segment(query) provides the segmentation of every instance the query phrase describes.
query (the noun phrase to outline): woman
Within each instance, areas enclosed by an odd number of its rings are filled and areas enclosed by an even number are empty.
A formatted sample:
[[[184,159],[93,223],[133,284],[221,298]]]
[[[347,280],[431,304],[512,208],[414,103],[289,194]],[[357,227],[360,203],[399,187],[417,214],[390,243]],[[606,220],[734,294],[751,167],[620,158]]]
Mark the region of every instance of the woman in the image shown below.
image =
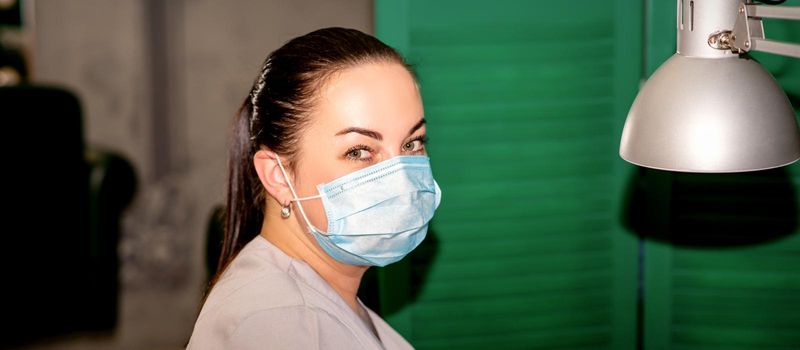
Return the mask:
[[[425,121],[417,82],[401,56],[393,49],[370,36],[353,29],[327,28],[293,39],[271,54],[266,60],[235,121],[230,150],[226,229],[219,271],[198,318],[188,349],[404,349],[412,346],[359,300],[356,293],[363,275],[370,266],[382,266],[400,260],[420,243],[442,195],[432,176],[425,148]]]

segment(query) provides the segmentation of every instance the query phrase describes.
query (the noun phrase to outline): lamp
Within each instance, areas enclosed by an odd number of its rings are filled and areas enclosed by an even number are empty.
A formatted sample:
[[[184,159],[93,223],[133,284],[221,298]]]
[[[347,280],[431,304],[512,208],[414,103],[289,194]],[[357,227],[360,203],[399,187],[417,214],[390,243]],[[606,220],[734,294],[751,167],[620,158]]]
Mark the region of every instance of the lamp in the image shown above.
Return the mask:
[[[775,80],[761,65],[747,55],[746,51],[757,50],[800,58],[800,46],[764,39],[761,18],[800,19],[800,7],[775,7],[745,3],[741,0],[678,0],[677,29],[677,52],[657,70],[641,89],[629,111],[623,131],[620,146],[620,156],[628,162],[649,168],[685,172],[716,173],[755,171],[788,165],[800,158],[800,136],[794,112],[787,97]]]

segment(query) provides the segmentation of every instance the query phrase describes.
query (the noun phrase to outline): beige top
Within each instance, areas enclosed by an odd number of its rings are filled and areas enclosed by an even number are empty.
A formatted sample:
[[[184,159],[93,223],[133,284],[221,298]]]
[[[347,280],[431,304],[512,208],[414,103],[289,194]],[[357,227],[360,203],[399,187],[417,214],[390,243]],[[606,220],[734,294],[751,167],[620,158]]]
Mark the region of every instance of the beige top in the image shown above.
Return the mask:
[[[365,307],[376,329],[380,340],[335,291],[308,264],[290,257],[261,236],[258,236],[245,246],[223,274],[209,295],[200,313],[187,348],[192,350],[209,349],[378,349],[412,349],[409,343],[376,314]]]

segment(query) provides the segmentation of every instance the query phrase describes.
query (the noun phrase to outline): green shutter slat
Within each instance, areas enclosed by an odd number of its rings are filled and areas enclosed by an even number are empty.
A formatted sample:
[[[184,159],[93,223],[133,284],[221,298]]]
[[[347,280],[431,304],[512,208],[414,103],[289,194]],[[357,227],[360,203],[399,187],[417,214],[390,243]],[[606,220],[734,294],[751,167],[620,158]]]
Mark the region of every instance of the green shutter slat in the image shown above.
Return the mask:
[[[779,329],[790,330],[795,328],[794,323],[795,319],[787,314],[791,312],[798,312],[798,307],[790,307],[786,309],[773,308],[772,310],[755,307],[739,307],[712,303],[711,305],[699,306],[693,310],[689,310],[678,313],[674,316],[674,321],[680,324],[690,323],[694,320],[709,324],[727,327],[757,328],[768,324],[772,329]],[[748,301],[746,298],[739,301]]]
[[[432,322],[443,314],[451,315],[455,317],[470,315],[497,314],[501,310],[515,310],[515,312],[531,312],[539,310],[557,311],[567,307],[589,308],[599,305],[609,297],[609,292],[604,290],[583,289],[585,290],[565,290],[558,295],[546,292],[537,293],[537,298],[533,300],[526,295],[511,295],[501,298],[464,299],[456,300],[429,300],[421,303],[422,307],[415,313],[415,317],[428,319]]]
[[[434,338],[444,335],[451,337],[461,337],[473,335],[477,332],[494,334],[512,332],[538,330],[543,332],[566,327],[574,328],[589,327],[600,324],[609,318],[609,309],[594,310],[589,308],[578,314],[572,314],[542,315],[535,312],[524,313],[520,312],[506,312],[494,316],[454,318],[452,322],[446,324],[439,322],[427,322],[423,319],[414,319],[419,322],[425,322],[428,326],[419,328],[415,334],[422,338]]]
[[[465,259],[451,258],[451,255],[443,254],[448,260],[447,264],[439,264],[430,271],[430,278],[435,278],[441,282],[467,278],[479,278],[491,274],[497,277],[519,276],[524,274],[531,275],[538,273],[573,273],[585,270],[595,270],[597,265],[609,264],[609,256],[597,254],[594,258],[590,257],[576,261],[575,256],[568,254],[551,254],[542,256],[531,254],[502,257],[485,254],[476,255],[475,259],[496,259],[491,262],[471,262]],[[512,266],[514,264],[526,264],[521,267]],[[503,267],[503,271],[498,271],[498,267]],[[463,272],[465,268],[470,270],[466,273]],[[586,253],[581,255],[590,255]]]
[[[493,42],[482,44],[470,42],[459,45],[439,45],[425,46],[418,43],[412,50],[412,55],[427,66],[445,66],[453,64],[470,64],[481,65],[488,61],[495,63],[509,63],[516,64],[529,62],[533,60],[544,62],[551,61],[576,60],[591,60],[591,56],[585,52],[608,51],[613,50],[613,41],[607,37],[600,37],[594,40],[570,41],[544,41],[534,45],[529,43],[503,44]]]
[[[800,335],[795,328],[777,329],[772,326],[767,334],[763,330],[764,326],[770,327],[767,325],[758,325],[750,329],[739,327],[715,326],[711,325],[705,326],[695,325],[689,326],[676,326],[673,332],[677,342],[692,342],[698,344],[716,344],[718,345],[729,344],[733,346],[747,346],[760,349],[764,346],[785,346],[793,344],[800,344]]]
[[[766,289],[779,288],[800,291],[800,279],[797,278],[798,273],[785,273],[770,271],[716,271],[705,269],[701,271],[696,271],[686,272],[676,271],[674,274],[674,283],[690,287],[699,286],[715,286],[724,288],[759,289]]]
[[[742,345],[732,344],[715,344],[703,343],[699,344],[693,343],[687,343],[679,341],[675,341],[673,344],[674,348],[686,350],[752,350],[754,346],[747,344]],[[796,347],[792,345],[784,345],[759,346],[758,350],[796,350]]]
[[[607,282],[611,272],[603,271],[593,271],[585,272],[581,271],[575,273],[559,275],[529,274],[518,276],[485,276],[479,280],[474,279],[468,280],[451,280],[444,282],[428,281],[421,290],[420,301],[433,300],[453,300],[482,297],[492,298],[528,294],[531,299],[535,299],[536,293],[544,291],[559,292],[566,290],[575,290],[597,288]],[[525,283],[520,283],[521,278]]]
[[[536,116],[536,123],[541,123],[553,118],[557,118],[569,123],[570,119],[559,116],[585,117],[612,111],[612,102],[607,98],[587,98],[583,95],[580,99],[569,95],[556,100],[542,100],[535,97],[524,101],[497,103],[488,103],[476,105],[432,105],[426,102],[425,107],[427,112],[452,118],[457,117],[460,123],[481,123],[486,124],[491,122],[493,118],[487,118],[491,116],[501,116],[510,123],[521,119],[525,122],[531,122],[531,115]],[[436,123],[439,121],[434,119],[429,122]]]
[[[434,338],[422,338],[414,344],[420,348],[467,349],[579,349],[583,348],[590,349],[596,349],[602,347],[610,341],[608,326],[594,326],[592,327],[565,327],[532,332],[526,329],[513,332],[506,332],[490,334],[478,332],[465,336],[453,337],[445,335]]]
[[[504,218],[487,218],[487,224],[504,225],[505,231],[502,236],[511,239],[530,239],[530,231],[535,230],[542,232],[541,236],[558,235],[562,235],[566,233],[574,233],[579,232],[579,234],[590,235],[594,232],[598,231],[602,232],[611,231],[609,222],[603,220],[602,216],[607,216],[608,212],[604,211],[600,211],[585,217],[577,218],[564,225],[560,225],[558,219],[551,216],[532,216],[509,223],[503,222]],[[452,221],[446,222],[436,221],[433,225],[437,228],[459,232],[459,241],[485,240],[487,234],[485,230],[468,222],[462,222]],[[500,232],[496,232],[493,235],[494,238]],[[591,228],[592,232],[586,233]]]

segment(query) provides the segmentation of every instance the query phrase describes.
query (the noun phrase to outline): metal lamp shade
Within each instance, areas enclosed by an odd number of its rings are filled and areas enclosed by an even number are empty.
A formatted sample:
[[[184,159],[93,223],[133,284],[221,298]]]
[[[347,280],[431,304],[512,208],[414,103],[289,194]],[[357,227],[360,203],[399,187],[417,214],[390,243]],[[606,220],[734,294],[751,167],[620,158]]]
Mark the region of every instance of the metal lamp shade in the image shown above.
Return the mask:
[[[800,139],[795,114],[784,92],[770,74],[748,56],[713,47],[710,36],[735,26],[742,0],[717,0],[709,1],[677,0],[677,52],[657,70],[641,89],[628,114],[620,145],[620,156],[629,162],[646,167],[682,172],[717,173],[755,171],[788,165],[800,158]]]
[[[719,173],[753,171],[783,166],[800,159],[800,136],[794,112],[786,95],[771,75],[757,62],[747,57],[703,58],[675,54],[657,70],[641,89],[630,110],[624,127],[620,147],[620,156],[627,161],[645,167],[682,172]]]

